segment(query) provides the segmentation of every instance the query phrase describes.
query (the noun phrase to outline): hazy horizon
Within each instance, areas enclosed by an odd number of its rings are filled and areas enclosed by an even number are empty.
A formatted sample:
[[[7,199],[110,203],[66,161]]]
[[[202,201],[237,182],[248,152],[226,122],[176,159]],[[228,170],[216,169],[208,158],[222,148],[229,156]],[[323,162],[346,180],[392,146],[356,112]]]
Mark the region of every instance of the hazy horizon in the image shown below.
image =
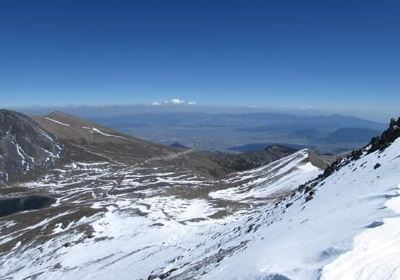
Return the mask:
[[[189,101],[180,99],[183,103],[175,104],[170,101],[146,103],[116,104],[105,104],[101,105],[79,104],[55,105],[37,105],[15,106],[4,106],[1,108],[19,111],[24,113],[33,114],[47,114],[54,111],[59,111],[71,114],[75,114],[81,116],[101,116],[102,114],[109,115],[123,115],[147,113],[173,113],[186,112],[216,114],[233,113],[241,114],[242,113],[278,113],[296,115],[325,116],[334,115],[339,115],[358,118],[383,123],[388,123],[391,118],[396,118],[400,116],[395,111],[377,112],[373,112],[373,110],[357,111],[350,109],[352,108],[339,110],[298,107],[277,107],[220,105],[214,104],[188,104]]]

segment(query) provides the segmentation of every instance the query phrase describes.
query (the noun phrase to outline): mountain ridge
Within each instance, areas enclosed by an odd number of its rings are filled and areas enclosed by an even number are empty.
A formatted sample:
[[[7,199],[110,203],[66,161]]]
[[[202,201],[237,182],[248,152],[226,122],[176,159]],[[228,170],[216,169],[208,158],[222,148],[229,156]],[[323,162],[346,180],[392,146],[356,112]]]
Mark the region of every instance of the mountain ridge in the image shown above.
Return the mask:
[[[60,159],[63,155],[63,148],[58,139],[44,130],[28,116],[13,111],[5,110],[0,110],[0,184],[5,184],[9,182],[13,182],[23,178],[29,179],[31,173],[40,173],[45,170],[56,165],[56,160]]]

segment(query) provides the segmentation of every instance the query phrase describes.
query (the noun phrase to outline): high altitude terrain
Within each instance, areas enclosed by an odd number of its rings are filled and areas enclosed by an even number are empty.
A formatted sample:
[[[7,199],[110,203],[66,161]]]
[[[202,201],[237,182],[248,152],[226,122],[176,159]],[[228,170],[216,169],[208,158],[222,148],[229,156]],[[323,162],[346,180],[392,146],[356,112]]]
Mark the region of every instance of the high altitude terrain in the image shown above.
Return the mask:
[[[368,146],[330,164],[330,159],[318,155],[306,149],[275,154],[256,161],[265,165],[250,169],[231,163],[254,160],[255,157],[233,158],[149,143],[62,113],[56,113],[43,117],[35,117],[32,126],[37,127],[62,148],[61,156],[32,179],[23,177],[19,182],[9,182],[0,188],[1,197],[0,206],[5,204],[15,206],[15,211],[0,218],[0,277],[7,279],[168,279],[339,279],[344,276],[348,279],[399,279],[400,250],[398,245],[400,233],[399,204],[400,172],[400,121],[392,121],[388,130],[379,137],[374,138]],[[18,139],[13,133],[9,138]]]

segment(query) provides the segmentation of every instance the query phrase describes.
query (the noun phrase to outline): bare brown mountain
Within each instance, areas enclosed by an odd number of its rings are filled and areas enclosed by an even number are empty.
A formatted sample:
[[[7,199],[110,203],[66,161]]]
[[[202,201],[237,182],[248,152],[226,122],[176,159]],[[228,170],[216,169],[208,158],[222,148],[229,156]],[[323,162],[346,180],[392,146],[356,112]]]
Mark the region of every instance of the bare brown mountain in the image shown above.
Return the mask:
[[[58,112],[54,112],[46,116],[36,116],[32,118],[44,129],[58,138],[64,143],[65,149],[65,156],[64,161],[75,161],[91,159],[95,161],[104,160],[123,164],[148,166],[155,162],[162,165],[169,165],[179,168],[189,169],[204,176],[212,178],[221,177],[232,171],[211,160],[207,154],[189,149],[181,149],[148,142],[116,131],[82,119],[66,114]]]

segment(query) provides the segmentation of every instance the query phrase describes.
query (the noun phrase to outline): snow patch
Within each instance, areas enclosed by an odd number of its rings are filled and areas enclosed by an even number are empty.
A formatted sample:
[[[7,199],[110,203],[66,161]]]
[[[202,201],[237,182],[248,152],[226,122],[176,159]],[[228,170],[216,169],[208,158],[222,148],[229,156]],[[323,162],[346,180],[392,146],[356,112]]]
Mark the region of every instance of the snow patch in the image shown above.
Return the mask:
[[[127,140],[130,140],[127,138],[122,136],[110,134],[100,130],[94,127],[83,127],[81,128],[87,129],[92,133],[97,133],[107,137],[112,137],[119,138]]]

